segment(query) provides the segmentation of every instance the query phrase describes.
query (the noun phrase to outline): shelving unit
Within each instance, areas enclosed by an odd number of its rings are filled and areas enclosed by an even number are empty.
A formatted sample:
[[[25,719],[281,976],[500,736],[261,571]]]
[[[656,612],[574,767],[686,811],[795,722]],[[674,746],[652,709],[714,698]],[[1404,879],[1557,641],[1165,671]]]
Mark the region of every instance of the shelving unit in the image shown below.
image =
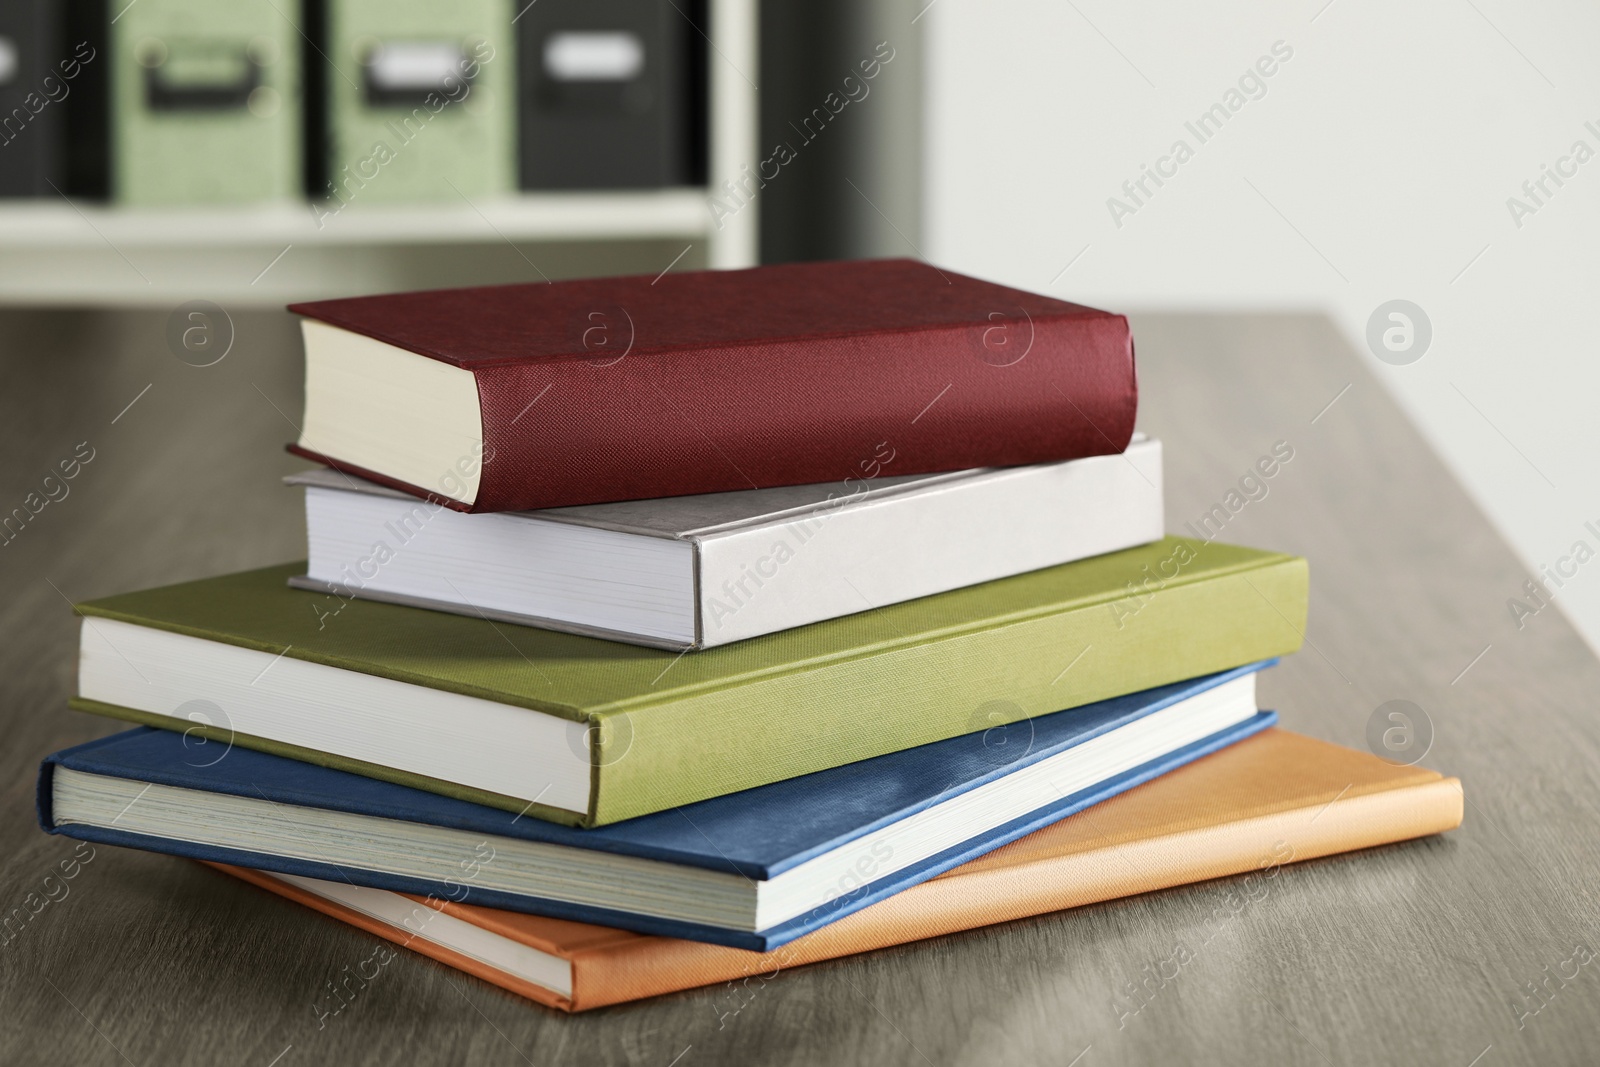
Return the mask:
[[[162,305],[200,298],[241,306],[396,289],[631,271],[748,266],[757,262],[757,204],[751,203],[717,221],[705,188],[652,191],[524,194],[500,199],[386,206],[352,204],[336,214],[321,216],[309,204],[152,210],[52,200],[0,202],[0,303]],[[709,186],[736,179],[757,159],[757,0],[711,0]]]

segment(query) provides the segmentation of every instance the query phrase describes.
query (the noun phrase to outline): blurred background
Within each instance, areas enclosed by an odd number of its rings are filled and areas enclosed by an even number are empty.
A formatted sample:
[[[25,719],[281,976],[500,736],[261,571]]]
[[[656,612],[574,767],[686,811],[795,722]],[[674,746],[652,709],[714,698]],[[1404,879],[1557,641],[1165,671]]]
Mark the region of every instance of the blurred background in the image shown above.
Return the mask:
[[[252,360],[295,358],[287,300],[424,287],[859,256],[911,255],[984,278],[1118,310],[1327,316],[1419,426],[1518,552],[1534,585],[1506,589],[1508,616],[1528,627],[1553,602],[1600,648],[1600,508],[1600,424],[1591,411],[1600,376],[1588,306],[1600,274],[1593,248],[1600,197],[1600,93],[1589,47],[1600,38],[1600,8],[1538,0],[1423,0],[1398,7],[1365,0],[1128,5],[1095,0],[120,0],[3,0],[0,22],[0,342],[13,384],[18,364],[139,333],[166,360],[161,332],[176,309],[201,300],[241,320],[283,319]]]

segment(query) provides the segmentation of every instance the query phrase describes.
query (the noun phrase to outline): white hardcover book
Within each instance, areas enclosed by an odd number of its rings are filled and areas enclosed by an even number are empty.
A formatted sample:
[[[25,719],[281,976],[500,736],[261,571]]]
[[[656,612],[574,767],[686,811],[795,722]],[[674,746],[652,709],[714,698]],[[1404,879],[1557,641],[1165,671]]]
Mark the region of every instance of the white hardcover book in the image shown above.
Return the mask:
[[[837,483],[600,504],[528,512],[464,514],[332,470],[309,471],[285,479],[306,490],[309,572],[291,583],[301,588],[412,605],[674,650],[712,647],[1147,543],[1164,536],[1161,444],[1138,434],[1124,453],[1049,464],[899,477],[853,478]]]

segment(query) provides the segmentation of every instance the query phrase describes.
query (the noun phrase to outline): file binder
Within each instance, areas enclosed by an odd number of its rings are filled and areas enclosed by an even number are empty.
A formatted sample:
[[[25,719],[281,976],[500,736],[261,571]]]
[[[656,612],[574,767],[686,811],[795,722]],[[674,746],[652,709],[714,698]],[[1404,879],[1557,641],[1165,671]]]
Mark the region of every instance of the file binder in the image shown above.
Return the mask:
[[[705,47],[705,5],[664,0],[540,0],[523,11],[517,23],[522,50],[519,149],[522,187],[531,189],[638,188],[696,184],[704,177]]]
[[[141,0],[124,8],[111,26],[112,96],[112,174],[115,199],[130,204],[231,203],[277,200],[296,196],[301,184],[301,31],[298,5],[280,0]]]
[[[42,0],[12,0],[0,5],[0,197],[55,195],[49,183],[60,183],[63,113],[74,84],[57,66],[61,32],[55,4]]]
[[[325,155],[308,183],[318,221],[325,224],[345,208],[366,203],[430,200],[459,203],[508,192],[513,186],[514,73],[516,60],[508,0],[461,0],[447,5],[425,0],[330,0],[325,9],[326,68],[317,78],[325,88],[324,115],[313,121],[326,123]]]

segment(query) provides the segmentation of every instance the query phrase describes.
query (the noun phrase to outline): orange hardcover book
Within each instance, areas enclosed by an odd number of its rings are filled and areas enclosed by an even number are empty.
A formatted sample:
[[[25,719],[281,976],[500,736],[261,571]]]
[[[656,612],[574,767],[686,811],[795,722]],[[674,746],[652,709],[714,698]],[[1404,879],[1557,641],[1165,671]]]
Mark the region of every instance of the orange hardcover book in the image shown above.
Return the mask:
[[[1459,780],[1278,729],[1271,729],[1052,825],[767,954],[329,882],[220,865],[216,868],[548,1006],[574,1012],[747,977],[770,978],[783,969],[1078,906],[1231,875],[1273,879],[1284,864],[1439,833],[1461,825],[1464,798]]]

